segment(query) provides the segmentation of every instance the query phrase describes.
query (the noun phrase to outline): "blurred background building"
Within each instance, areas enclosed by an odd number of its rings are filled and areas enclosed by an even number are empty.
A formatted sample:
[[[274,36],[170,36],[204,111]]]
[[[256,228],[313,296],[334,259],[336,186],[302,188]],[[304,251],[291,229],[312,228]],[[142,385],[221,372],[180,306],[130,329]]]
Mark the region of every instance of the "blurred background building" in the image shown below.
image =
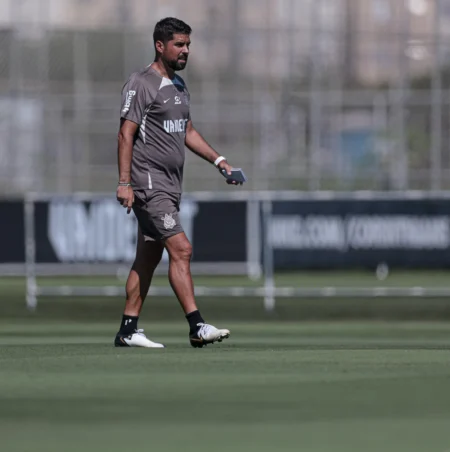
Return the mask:
[[[195,125],[213,146],[249,175],[249,189],[358,190],[449,189],[450,149],[450,99],[448,90],[450,42],[450,0],[197,0],[0,0],[0,189],[3,196],[20,195],[29,190],[57,192],[90,191],[114,192],[117,180],[116,146],[121,88],[128,75],[150,63],[153,58],[152,30],[158,19],[172,15],[181,18],[193,27],[191,60],[184,74],[192,95],[192,114]],[[188,155],[185,190],[218,190],[227,188],[216,172],[197,157]]]

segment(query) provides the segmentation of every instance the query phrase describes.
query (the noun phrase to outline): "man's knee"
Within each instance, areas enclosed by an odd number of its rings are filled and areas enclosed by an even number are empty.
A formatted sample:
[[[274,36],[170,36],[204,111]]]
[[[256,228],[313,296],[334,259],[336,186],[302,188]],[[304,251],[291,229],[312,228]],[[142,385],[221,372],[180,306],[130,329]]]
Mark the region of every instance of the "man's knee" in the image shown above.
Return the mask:
[[[189,241],[185,238],[186,239],[177,241],[176,246],[172,246],[168,247],[168,251],[171,259],[182,261],[190,261],[192,256],[192,246]]]
[[[171,257],[173,257],[176,259],[184,261],[190,261],[192,256],[192,247],[190,243],[186,242],[187,243],[183,243],[180,247],[175,250],[175,255]]]

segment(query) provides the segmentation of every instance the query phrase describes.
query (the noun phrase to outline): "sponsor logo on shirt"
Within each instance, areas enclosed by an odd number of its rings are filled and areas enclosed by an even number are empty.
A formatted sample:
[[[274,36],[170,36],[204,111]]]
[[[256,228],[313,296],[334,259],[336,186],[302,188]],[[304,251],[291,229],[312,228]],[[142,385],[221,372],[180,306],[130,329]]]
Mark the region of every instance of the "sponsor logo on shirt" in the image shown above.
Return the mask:
[[[124,113],[128,112],[130,108],[132,99],[136,95],[136,91],[132,90],[129,90],[126,95],[126,98],[123,110],[122,109],[123,113]]]
[[[186,129],[186,125],[188,121],[187,119],[180,119],[178,120],[164,120],[164,128],[167,133],[184,133]]]

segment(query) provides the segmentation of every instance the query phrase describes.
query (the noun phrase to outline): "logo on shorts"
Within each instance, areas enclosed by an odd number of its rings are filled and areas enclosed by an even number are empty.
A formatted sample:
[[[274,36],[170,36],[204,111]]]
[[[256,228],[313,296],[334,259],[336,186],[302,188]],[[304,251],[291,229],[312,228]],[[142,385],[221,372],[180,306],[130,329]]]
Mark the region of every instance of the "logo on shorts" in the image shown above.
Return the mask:
[[[173,229],[176,224],[176,221],[173,219],[172,214],[165,214],[165,216],[160,219],[164,221],[164,228],[168,230],[169,230]]]

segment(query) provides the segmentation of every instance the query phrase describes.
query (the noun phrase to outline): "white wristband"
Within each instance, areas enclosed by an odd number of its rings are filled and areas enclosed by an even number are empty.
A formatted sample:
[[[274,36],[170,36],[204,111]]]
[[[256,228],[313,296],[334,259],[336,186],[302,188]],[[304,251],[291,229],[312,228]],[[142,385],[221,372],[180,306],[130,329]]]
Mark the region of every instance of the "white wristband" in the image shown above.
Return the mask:
[[[219,163],[225,160],[226,160],[226,158],[222,156],[220,156],[214,161],[214,165],[217,167]]]

